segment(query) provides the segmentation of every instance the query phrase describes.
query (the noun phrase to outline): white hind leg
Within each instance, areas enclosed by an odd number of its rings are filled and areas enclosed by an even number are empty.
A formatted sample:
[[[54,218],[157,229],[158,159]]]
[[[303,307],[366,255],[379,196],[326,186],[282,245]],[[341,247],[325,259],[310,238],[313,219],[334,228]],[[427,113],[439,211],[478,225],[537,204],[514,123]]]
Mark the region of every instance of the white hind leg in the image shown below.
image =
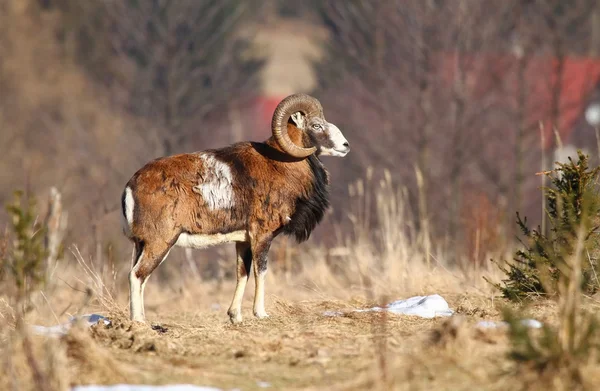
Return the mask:
[[[143,246],[136,245],[136,256],[135,263],[129,275],[130,291],[130,317],[132,321],[145,322],[144,301],[144,290],[147,280],[152,272],[166,259],[170,251],[171,247],[165,244],[147,244]]]
[[[145,318],[143,300],[143,292],[142,281],[135,275],[140,265],[140,261],[144,254],[143,249],[137,243],[133,250],[132,261],[132,268],[129,274],[130,294],[130,318],[135,321],[144,322]]]

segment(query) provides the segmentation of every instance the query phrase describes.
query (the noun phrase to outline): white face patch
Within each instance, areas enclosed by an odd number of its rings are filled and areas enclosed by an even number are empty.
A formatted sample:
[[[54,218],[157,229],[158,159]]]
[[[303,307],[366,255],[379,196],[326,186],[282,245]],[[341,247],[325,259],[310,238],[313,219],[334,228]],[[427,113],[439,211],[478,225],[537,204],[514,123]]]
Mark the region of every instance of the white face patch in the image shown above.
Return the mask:
[[[202,182],[193,188],[194,191],[201,194],[210,210],[225,209],[231,208],[234,204],[234,194],[232,184],[232,177],[230,167],[226,163],[219,161],[213,154],[203,153],[200,155],[204,162],[204,173]]]
[[[327,130],[329,138],[333,145],[332,147],[321,147],[321,155],[330,156],[334,156],[343,157],[349,153],[350,149],[348,143],[341,131],[337,126],[331,123],[328,123]]]
[[[133,223],[134,215],[134,208],[135,204],[131,188],[126,186],[124,197],[123,214],[123,225],[125,232],[126,236],[131,236],[131,228]]]

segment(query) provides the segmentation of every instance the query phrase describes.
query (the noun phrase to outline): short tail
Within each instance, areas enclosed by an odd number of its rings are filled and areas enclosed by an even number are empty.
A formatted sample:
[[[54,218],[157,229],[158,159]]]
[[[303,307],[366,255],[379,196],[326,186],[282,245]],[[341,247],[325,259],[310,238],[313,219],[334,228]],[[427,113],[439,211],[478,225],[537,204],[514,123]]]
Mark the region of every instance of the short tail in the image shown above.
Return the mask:
[[[121,198],[123,230],[125,235],[129,238],[133,237],[132,229],[134,221],[135,203],[132,190],[128,185],[123,192]]]

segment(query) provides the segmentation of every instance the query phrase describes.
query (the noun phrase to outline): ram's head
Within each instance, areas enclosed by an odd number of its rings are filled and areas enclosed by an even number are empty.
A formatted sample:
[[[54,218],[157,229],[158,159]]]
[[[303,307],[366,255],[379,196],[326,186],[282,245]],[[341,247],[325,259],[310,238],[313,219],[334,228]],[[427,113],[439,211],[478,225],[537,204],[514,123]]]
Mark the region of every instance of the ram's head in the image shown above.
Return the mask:
[[[349,143],[337,126],[326,121],[323,113],[323,109],[319,101],[314,97],[304,94],[295,94],[287,97],[280,102],[273,115],[272,128],[273,136],[282,150],[293,157],[304,158],[314,153],[321,155],[337,156],[344,157],[350,150]],[[303,133],[293,141],[290,135],[288,125],[295,127]],[[289,123],[291,118],[293,124]]]

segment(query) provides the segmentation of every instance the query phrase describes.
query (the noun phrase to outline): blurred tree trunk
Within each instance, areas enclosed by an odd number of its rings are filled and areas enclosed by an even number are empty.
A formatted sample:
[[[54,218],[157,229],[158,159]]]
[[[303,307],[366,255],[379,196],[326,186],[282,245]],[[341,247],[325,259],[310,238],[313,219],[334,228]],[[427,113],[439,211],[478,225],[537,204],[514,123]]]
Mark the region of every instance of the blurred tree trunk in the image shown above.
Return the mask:
[[[596,57],[600,56],[600,2],[597,2],[592,12],[591,21],[591,31],[592,29],[590,42],[590,52],[589,50],[590,56]]]
[[[526,149],[525,138],[527,127],[527,115],[528,111],[527,102],[527,92],[529,87],[526,78],[526,73],[529,59],[530,43],[526,23],[523,18],[523,9],[522,2],[518,1],[515,10],[515,38],[513,44],[513,51],[516,58],[516,131],[514,145],[514,180],[513,189],[512,206],[515,210],[520,211],[522,207],[523,188],[525,180],[524,174],[525,158],[524,149]],[[514,232],[514,224],[512,224],[512,214],[506,224],[509,233]]]
[[[461,136],[465,133],[461,130],[464,124],[465,106],[465,71],[461,63],[460,53],[457,53],[455,59],[455,75],[453,87],[450,127],[453,135],[451,145],[453,158],[450,163],[451,166],[449,175],[450,185],[450,199],[448,225],[447,235],[451,240],[452,245],[450,251],[455,261],[459,259],[463,242],[461,232],[459,225],[461,224],[459,210],[461,205],[462,193],[462,179],[466,149]]]
[[[515,164],[513,198],[512,206],[517,210],[521,210],[522,202],[524,179],[524,169],[525,163],[524,161],[525,135],[527,124],[526,125],[527,102],[527,83],[525,78],[525,74],[527,65],[527,61],[524,55],[520,55],[517,59],[517,83],[516,131],[516,135],[514,144],[515,150],[514,154]],[[515,224],[509,224],[510,227]]]

